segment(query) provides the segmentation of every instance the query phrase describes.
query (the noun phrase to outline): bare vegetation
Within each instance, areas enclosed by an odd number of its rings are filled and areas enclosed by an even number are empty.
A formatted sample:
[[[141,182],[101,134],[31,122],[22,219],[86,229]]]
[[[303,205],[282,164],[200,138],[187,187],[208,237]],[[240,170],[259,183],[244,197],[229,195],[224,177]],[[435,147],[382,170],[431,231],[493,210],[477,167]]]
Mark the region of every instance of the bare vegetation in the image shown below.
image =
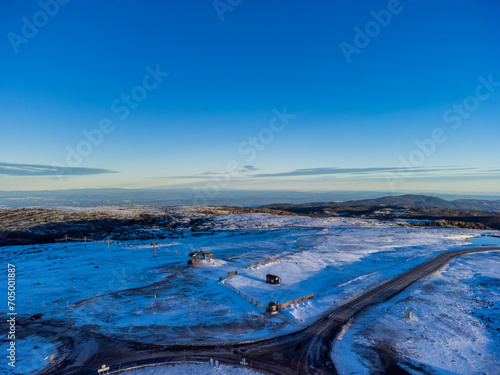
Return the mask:
[[[280,215],[297,215],[289,212],[264,208],[256,209],[237,207],[184,206],[174,207],[130,206],[102,206],[98,207],[74,208],[70,207],[52,208],[31,207],[27,208],[4,208],[0,210],[0,246],[82,240],[86,238],[90,241],[108,238],[117,239],[159,239],[175,236],[184,230],[196,229],[197,225],[203,217],[226,214],[259,212]]]

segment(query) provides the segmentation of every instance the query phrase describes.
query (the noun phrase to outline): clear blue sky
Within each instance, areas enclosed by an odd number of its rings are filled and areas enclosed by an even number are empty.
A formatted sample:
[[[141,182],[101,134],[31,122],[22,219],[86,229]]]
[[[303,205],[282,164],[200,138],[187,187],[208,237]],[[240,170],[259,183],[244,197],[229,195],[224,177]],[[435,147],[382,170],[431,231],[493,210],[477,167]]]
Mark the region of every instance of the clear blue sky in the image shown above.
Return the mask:
[[[500,93],[500,29],[498,23],[500,4],[496,1],[325,1],[245,0],[233,7],[226,1],[65,1],[26,2],[3,0],[0,15],[0,190],[67,189],[81,187],[202,187],[213,181],[228,188],[320,190],[368,190],[500,192]],[[101,137],[94,131],[96,146],[89,143],[83,132],[98,129],[102,120],[110,122]],[[433,133],[437,141],[428,142],[425,155],[414,142],[432,137]],[[286,107],[289,118],[284,123],[273,118]],[[137,101],[122,99],[133,92]],[[357,29],[372,36],[359,37]]]

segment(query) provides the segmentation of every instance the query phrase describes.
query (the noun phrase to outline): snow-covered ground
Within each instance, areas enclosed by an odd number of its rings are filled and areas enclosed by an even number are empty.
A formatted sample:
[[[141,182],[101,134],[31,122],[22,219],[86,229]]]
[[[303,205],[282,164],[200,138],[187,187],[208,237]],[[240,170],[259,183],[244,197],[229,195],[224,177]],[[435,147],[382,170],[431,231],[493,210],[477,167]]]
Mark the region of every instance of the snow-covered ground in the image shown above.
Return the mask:
[[[301,249],[306,251],[285,256],[277,261],[238,271],[238,274],[225,282],[265,304],[271,301],[285,302],[315,292],[315,299],[291,307],[283,312],[300,321],[308,323],[316,319],[328,309],[345,302],[379,283],[392,277],[440,252],[465,245],[464,240],[469,235],[459,230],[424,230],[409,228],[378,226],[348,226],[327,228],[318,233],[314,239],[310,238],[304,239]],[[281,276],[281,285],[265,284],[265,277],[267,273]]]
[[[127,371],[126,374],[135,375],[183,375],[187,374],[194,375],[208,375],[212,374],[223,375],[260,375],[256,372],[242,367],[237,367],[222,365],[218,368],[215,367],[208,364],[180,364],[178,365],[156,366],[143,368],[137,370]]]
[[[266,229],[290,227],[311,227],[326,228],[334,226],[351,225],[361,224],[364,225],[378,225],[375,221],[351,218],[342,218],[338,217],[324,218],[314,218],[302,216],[280,216],[262,213],[249,213],[247,214],[233,214],[213,216],[207,224],[207,228],[215,230],[261,229]]]
[[[11,367],[7,365],[8,359],[4,357],[4,362],[0,370],[0,374],[23,374],[38,373],[40,370],[49,365],[51,355],[57,353],[57,343],[53,343],[50,339],[36,336],[29,336],[22,338],[17,338],[15,346],[16,350],[16,356],[15,367]],[[0,349],[2,353],[7,353],[7,348],[9,347],[6,342],[2,342]]]
[[[258,214],[234,214],[211,217],[208,225],[216,232],[199,233],[187,232],[173,239],[156,241],[156,258],[151,243],[144,241],[111,242],[109,250],[105,242],[68,243],[4,247],[0,255],[0,261],[16,265],[16,307],[20,318],[25,319],[36,313],[43,313],[42,323],[56,326],[63,325],[81,330],[87,334],[101,333],[119,339],[160,343],[175,342],[238,341],[262,338],[296,330],[313,321],[332,308],[383,281],[443,251],[470,246],[465,240],[488,231],[430,227],[407,227],[370,220],[341,218],[315,218]],[[267,316],[258,308],[219,282],[219,278],[237,269],[239,275],[225,281],[264,303],[279,300],[283,302],[315,292],[315,298],[286,309],[278,314]],[[199,248],[214,255],[213,259],[196,268],[187,265],[188,254]],[[280,275],[283,285],[275,286],[264,283],[266,273]],[[247,269],[246,265],[270,257],[281,257],[278,261]],[[7,284],[3,282],[0,293],[5,293]],[[5,343],[1,343],[0,350],[4,350]],[[0,310],[5,316],[5,305]]]
[[[381,348],[397,356],[399,365],[412,374],[500,374],[500,251],[491,252],[464,255],[426,280],[419,281],[386,303],[369,309],[354,319],[334,342],[332,356],[339,374],[371,374],[374,369],[382,367],[389,362],[377,356],[376,349]],[[411,319],[404,317],[404,310],[411,311],[413,315]]]

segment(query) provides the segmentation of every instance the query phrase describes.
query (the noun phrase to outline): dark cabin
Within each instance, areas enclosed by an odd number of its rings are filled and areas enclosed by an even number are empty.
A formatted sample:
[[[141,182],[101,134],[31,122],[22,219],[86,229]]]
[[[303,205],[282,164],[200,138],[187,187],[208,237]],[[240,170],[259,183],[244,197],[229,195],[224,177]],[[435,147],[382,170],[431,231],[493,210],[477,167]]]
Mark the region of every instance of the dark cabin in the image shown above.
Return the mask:
[[[281,284],[280,277],[274,275],[268,274],[266,276],[266,283],[275,284]]]
[[[194,252],[189,254],[190,259],[191,258],[188,262],[188,264],[196,264],[197,261],[204,260],[208,258],[206,257],[212,257],[215,255],[212,253],[208,253],[201,250],[197,250]]]
[[[279,307],[278,304],[275,303],[271,301],[268,305],[267,311],[273,313],[277,312],[279,311]]]

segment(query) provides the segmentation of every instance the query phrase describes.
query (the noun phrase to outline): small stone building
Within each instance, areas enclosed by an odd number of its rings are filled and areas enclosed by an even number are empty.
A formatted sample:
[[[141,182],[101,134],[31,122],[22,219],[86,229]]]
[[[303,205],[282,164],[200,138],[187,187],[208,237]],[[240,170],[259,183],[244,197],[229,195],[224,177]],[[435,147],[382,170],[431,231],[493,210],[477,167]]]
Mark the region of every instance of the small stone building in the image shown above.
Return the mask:
[[[280,277],[279,277],[275,275],[267,274],[266,277],[266,283],[275,284],[280,284],[281,282]]]

